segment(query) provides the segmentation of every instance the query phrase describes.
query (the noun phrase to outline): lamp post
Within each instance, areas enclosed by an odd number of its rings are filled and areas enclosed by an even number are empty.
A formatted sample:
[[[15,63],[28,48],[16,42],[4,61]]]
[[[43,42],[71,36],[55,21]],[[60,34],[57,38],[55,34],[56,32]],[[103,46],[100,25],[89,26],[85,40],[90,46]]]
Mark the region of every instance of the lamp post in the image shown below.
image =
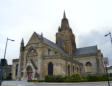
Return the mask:
[[[9,39],[7,37],[6,43],[4,55],[4,60],[6,56],[7,45],[8,43],[8,40],[13,41],[15,40]]]
[[[112,36],[110,31],[109,33],[105,35],[105,37],[110,36],[111,43],[112,45]]]
[[[7,45],[9,40],[11,41],[15,41],[14,40],[7,38],[6,42],[4,55],[4,59],[0,60],[2,61],[0,67],[0,86],[1,86],[2,82],[3,72],[3,68],[4,70],[3,66],[5,66],[6,62],[5,58],[6,56]]]
[[[109,64],[107,56],[106,58],[103,58],[103,62],[105,69],[106,74],[107,76],[108,86],[110,86],[109,77],[107,65],[108,67]]]
[[[110,86],[109,77],[107,65],[105,67],[107,76],[108,82],[108,86]],[[112,36],[110,31],[109,33],[105,35],[105,37],[110,36],[111,43],[112,45]]]

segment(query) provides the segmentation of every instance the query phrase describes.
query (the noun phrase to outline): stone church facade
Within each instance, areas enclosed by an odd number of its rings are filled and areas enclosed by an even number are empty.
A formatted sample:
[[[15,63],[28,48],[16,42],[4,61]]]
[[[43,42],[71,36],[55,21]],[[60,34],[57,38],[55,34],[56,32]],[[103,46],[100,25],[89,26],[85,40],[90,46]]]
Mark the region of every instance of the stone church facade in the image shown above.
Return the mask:
[[[12,78],[15,80],[26,80],[41,79],[41,80],[45,78],[45,76],[49,75],[50,76],[57,76],[55,75],[67,76],[71,75],[75,73],[86,74],[100,74],[104,73],[104,69],[102,61],[103,56],[101,52],[97,47],[98,46],[92,46],[81,48],[77,48],[76,46],[75,37],[69,25],[68,19],[66,17],[65,12],[64,14],[61,22],[61,26],[58,28],[58,32],[56,34],[56,43],[53,42],[44,37],[43,36],[42,34],[40,35],[35,32],[33,34],[30,39],[26,45],[24,45],[24,41],[22,38],[20,49],[20,54],[19,59],[15,59],[13,60],[12,71]]]

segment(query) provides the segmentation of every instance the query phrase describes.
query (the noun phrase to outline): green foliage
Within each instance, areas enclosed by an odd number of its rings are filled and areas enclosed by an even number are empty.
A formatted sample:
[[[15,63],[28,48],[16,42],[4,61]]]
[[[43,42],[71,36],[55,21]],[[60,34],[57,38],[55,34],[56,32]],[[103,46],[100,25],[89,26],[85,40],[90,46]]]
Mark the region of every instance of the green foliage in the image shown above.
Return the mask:
[[[82,76],[82,80],[80,81],[85,82],[89,81],[87,80],[87,76],[85,75],[80,75]]]
[[[112,73],[110,73],[109,76],[112,77]]]
[[[109,80],[112,81],[112,77],[109,77]]]
[[[6,77],[8,78],[3,78],[4,81],[8,80],[12,80],[12,78],[10,77]]]
[[[104,75],[88,75],[87,77],[87,81],[106,81],[107,80],[107,76],[103,74]]]
[[[11,78],[3,78],[3,81],[7,81],[12,80]]]
[[[74,74],[71,76],[66,77],[64,81],[67,82],[79,82],[83,80],[80,74],[76,73],[77,74]]]
[[[64,81],[64,77],[63,77],[59,75],[60,76],[46,76],[45,79],[46,82],[63,82]]]
[[[43,80],[37,80],[37,82],[46,82]]]
[[[93,75],[81,75],[77,73],[74,74],[70,76],[63,77],[59,75],[57,76],[47,76],[46,75],[45,80],[28,80],[28,82],[45,82],[43,81],[48,82],[86,82],[99,81],[106,81],[107,80],[107,76],[105,74]],[[112,80],[112,77],[110,77],[110,80]]]

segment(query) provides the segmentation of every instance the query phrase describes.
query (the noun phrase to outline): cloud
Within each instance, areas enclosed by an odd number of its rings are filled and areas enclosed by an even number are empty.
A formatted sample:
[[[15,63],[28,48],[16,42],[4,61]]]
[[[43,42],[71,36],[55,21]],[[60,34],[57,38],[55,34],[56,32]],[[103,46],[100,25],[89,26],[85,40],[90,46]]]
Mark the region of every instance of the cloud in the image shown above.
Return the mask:
[[[24,38],[26,44],[28,41],[33,32],[35,31],[40,34],[42,32],[44,37],[48,38],[50,40],[55,41],[55,35],[58,29],[58,27],[60,24],[63,14],[62,14],[64,10],[66,11],[66,15],[69,21],[69,23],[76,37],[77,47],[82,47],[94,45],[98,45],[98,48],[101,49],[104,55],[105,56],[109,57],[110,61],[111,59],[111,46],[109,37],[105,37],[103,36],[109,32],[107,31],[111,31],[112,33],[112,10],[111,12],[112,4],[111,6],[112,0],[64,0],[0,0],[0,58],[3,58],[5,46],[6,38],[8,37],[15,40],[15,42],[10,42],[8,43],[7,54],[8,63],[10,64],[12,63],[12,59],[18,58],[19,56],[19,50],[21,39]],[[100,7],[99,5],[100,3]]]
[[[87,34],[79,35],[77,38],[77,46],[80,47],[85,47],[95,45],[97,45],[98,49],[100,49],[104,56],[104,57],[108,57],[109,59],[110,65],[112,65],[112,53],[111,55],[112,50],[112,46],[109,35],[108,37],[103,36],[109,32],[103,32],[105,31],[100,32],[102,31],[92,30],[91,32]],[[105,29],[107,29],[106,27]]]

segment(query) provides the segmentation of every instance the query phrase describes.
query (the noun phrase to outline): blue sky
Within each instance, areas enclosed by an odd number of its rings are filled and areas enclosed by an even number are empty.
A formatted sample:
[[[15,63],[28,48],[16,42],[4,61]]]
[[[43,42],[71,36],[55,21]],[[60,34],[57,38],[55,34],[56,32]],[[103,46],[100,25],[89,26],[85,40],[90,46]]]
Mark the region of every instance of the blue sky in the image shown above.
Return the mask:
[[[105,37],[103,36],[109,32],[109,31],[112,32],[112,4],[112,0],[0,0],[0,58],[3,58],[4,54],[5,43],[7,38],[8,37],[15,40],[15,42],[13,42],[9,41],[8,44],[6,58],[8,59],[8,63],[10,64],[12,63],[12,59],[18,58],[19,56],[19,50],[21,39],[24,38],[25,44],[29,41],[28,40],[34,31],[35,31],[40,34],[42,32],[44,37],[48,38],[50,40],[55,42],[55,35],[61,22],[61,20],[63,16],[63,11],[65,10],[67,18],[68,18],[69,22],[74,34],[75,34],[76,38],[77,47],[84,47],[88,46],[97,45],[100,50],[101,48],[102,54],[103,52],[104,57],[108,57],[110,62],[110,66],[112,63],[112,55],[111,57],[112,47],[109,37]]]

